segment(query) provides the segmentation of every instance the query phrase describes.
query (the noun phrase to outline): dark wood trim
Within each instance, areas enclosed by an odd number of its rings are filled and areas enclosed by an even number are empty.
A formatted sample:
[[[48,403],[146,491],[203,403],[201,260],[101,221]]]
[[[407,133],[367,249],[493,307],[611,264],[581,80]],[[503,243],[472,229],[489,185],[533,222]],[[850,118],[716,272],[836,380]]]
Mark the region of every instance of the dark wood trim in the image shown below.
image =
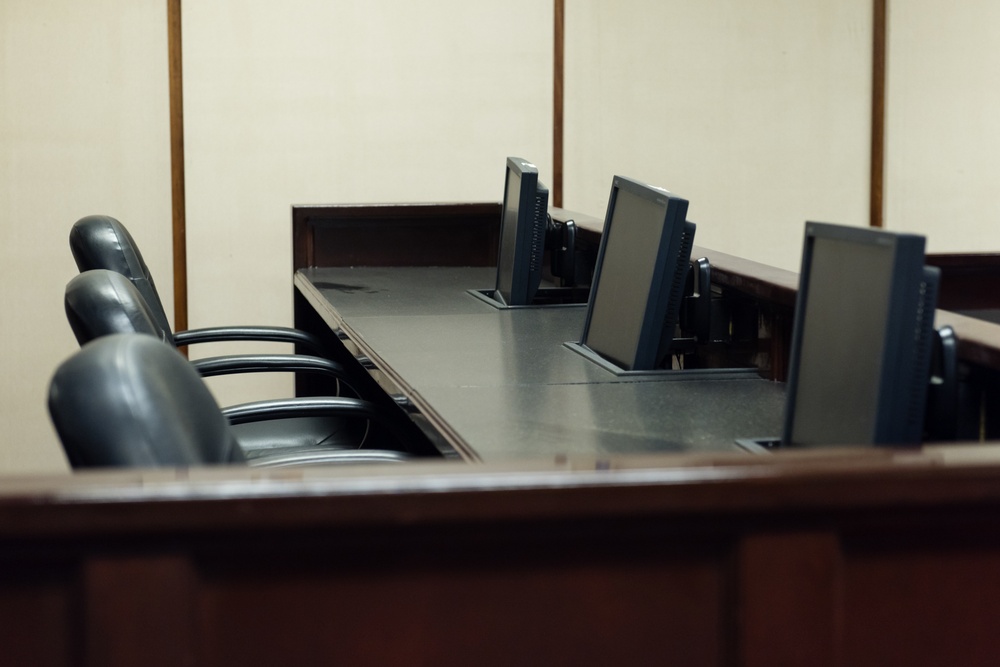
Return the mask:
[[[803,664],[833,667],[841,663],[837,659],[839,632],[837,613],[841,602],[837,590],[843,583],[839,565],[843,556],[836,532],[801,530],[789,533],[784,531],[763,531],[745,537],[737,551],[738,571],[738,599],[747,601],[747,605],[737,604],[740,615],[738,622],[741,665],[763,667],[780,664]],[[774,601],[767,614],[760,614],[751,601],[767,599]],[[777,635],[785,635],[789,641],[773,641]]]
[[[183,555],[163,553],[89,558],[83,563],[81,575],[83,589],[85,664],[114,666],[149,665],[196,665],[197,648],[194,642],[197,635],[196,572],[190,559]],[[109,641],[109,633],[142,638],[142,641],[126,642]]]
[[[292,217],[293,249],[293,270],[319,266],[495,266],[499,247],[500,205],[491,203],[369,205],[293,206]]]
[[[186,202],[185,185],[183,99],[181,18],[181,0],[167,0],[169,81],[172,202],[173,273],[174,279],[174,329],[183,331],[189,328],[188,321],[186,231]]]
[[[870,211],[870,227],[884,227],[884,194],[885,156],[885,102],[887,21],[887,0],[873,0],[873,38],[872,103]]]
[[[565,45],[565,0],[554,0],[554,74],[553,137],[553,159],[552,206],[563,207],[564,145],[564,79],[565,67],[564,63]]]
[[[1000,254],[992,253],[952,253],[950,254],[927,254],[926,259],[927,264],[939,268],[941,272],[941,280],[938,298],[938,308],[959,311],[982,310],[1000,311]]]
[[[1000,615],[1000,475],[995,447],[985,446],[949,460],[945,450],[787,453],[764,457],[732,455],[661,456],[492,465],[406,464],[388,468],[222,469],[99,472],[45,479],[5,479],[0,487],[1,617],[5,622],[5,663],[60,665],[177,664],[603,664],[768,665],[997,664],[1000,652],[990,620]],[[373,640],[372,627],[393,629]]]

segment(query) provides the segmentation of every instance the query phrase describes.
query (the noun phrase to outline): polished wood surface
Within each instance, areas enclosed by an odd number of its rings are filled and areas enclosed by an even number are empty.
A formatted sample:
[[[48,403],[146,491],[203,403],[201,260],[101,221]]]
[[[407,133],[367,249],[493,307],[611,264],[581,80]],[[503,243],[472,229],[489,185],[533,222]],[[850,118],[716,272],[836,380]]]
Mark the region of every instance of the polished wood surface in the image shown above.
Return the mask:
[[[1000,253],[954,253],[952,254],[928,254],[927,263],[940,269],[942,274],[939,303],[942,308],[954,311],[989,310],[1000,309]]]
[[[318,266],[387,266],[391,265],[454,266],[495,266],[499,247],[500,203],[460,203],[455,204],[370,205],[346,206],[294,206],[292,220],[293,246],[293,270]]]
[[[509,465],[419,464],[378,468],[255,471],[215,469],[84,474],[52,479],[6,480],[0,491],[0,541],[4,563],[0,615],[5,621],[5,664],[94,665],[339,664],[630,664],[816,664],[837,665],[932,664],[994,664],[1000,656],[993,625],[1000,603],[994,592],[1000,564],[1000,467],[995,449],[976,447],[906,452],[850,451],[758,457],[736,455],[585,459]]]

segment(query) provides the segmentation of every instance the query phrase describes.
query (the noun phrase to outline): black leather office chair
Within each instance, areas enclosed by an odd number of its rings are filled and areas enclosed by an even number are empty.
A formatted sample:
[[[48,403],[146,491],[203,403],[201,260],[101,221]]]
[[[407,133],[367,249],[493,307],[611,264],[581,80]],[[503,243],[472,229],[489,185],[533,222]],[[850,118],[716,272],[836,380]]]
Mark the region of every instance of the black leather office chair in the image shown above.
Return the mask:
[[[67,318],[77,340],[81,346],[99,337],[116,333],[142,333],[151,335],[168,344],[175,341],[169,329],[164,326],[132,281],[122,274],[107,269],[94,269],[82,272],[69,281],[65,290],[64,303]],[[204,377],[244,372],[301,372],[321,374],[334,378],[356,396],[349,382],[350,378],[341,365],[326,358],[307,355],[230,355],[200,359],[191,362]]]
[[[154,321],[168,335],[168,340],[177,346],[185,346],[205,342],[234,341],[266,341],[296,343],[316,355],[327,356],[322,342],[311,334],[293,328],[262,326],[215,327],[176,332],[172,331],[149,269],[144,261],[137,245],[123,224],[110,216],[95,215],[82,218],[73,225],[70,235],[70,247],[79,270],[106,269],[122,274],[132,282],[148,304]]]
[[[367,452],[313,449],[303,452],[284,452],[248,460],[228,422],[197,372],[175,348],[144,334],[107,335],[88,344],[58,368],[50,384],[48,404],[51,418],[73,468],[100,467],[147,467],[247,463],[258,466],[279,466],[330,463],[397,462],[406,458],[397,452]],[[315,399],[288,409],[285,414],[315,414],[333,406],[342,412],[349,405],[359,416],[378,419],[378,410],[371,404],[354,398]],[[262,418],[250,404],[243,408],[239,420]],[[261,404],[262,411],[271,419],[280,414]]]
[[[155,322],[147,304],[133,284],[124,276],[113,271],[97,269],[80,273],[67,284],[64,301],[67,317],[79,343],[83,346],[93,340],[115,334],[132,333],[148,335],[169,346],[169,333]],[[380,449],[407,449],[406,440],[401,440],[388,431],[384,421],[372,425],[360,418],[350,403],[340,415],[332,405],[322,415],[314,416],[305,415],[279,423],[256,420],[249,423],[234,424],[235,434],[247,456],[257,457],[279,449],[288,452],[314,446],[358,450],[362,447]],[[188,362],[204,377],[226,374],[252,372],[302,372],[317,373],[340,379],[345,375],[340,365],[327,359],[305,355],[231,355]],[[303,399],[290,399],[282,404],[285,412],[293,411],[296,404],[305,404]],[[237,408],[228,408],[222,412],[233,420]]]

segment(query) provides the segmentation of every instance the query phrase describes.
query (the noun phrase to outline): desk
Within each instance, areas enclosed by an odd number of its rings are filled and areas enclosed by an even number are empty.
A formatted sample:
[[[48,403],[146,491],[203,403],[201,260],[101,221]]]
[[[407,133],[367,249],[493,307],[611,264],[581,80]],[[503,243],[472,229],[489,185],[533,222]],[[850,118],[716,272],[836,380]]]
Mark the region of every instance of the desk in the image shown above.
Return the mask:
[[[412,464],[374,468],[273,470],[221,469],[98,472],[56,477],[0,480],[0,615],[4,664],[129,666],[321,664],[441,666],[539,664],[879,666],[1000,664],[996,622],[1000,612],[1000,446],[975,444],[909,451],[863,450],[782,453],[767,457],[733,454],[568,456],[559,461]],[[360,246],[296,245],[317,266],[336,266],[348,252],[354,265],[385,249],[360,232],[369,219],[379,226],[450,217],[455,224],[471,216],[470,234],[487,244],[499,205],[443,207],[324,207],[296,213],[325,229],[311,239],[337,240],[336,228],[355,229]],[[723,257],[718,278],[761,304],[765,318],[781,316],[786,273]],[[977,322],[976,339],[962,354],[971,374],[988,377],[1000,350],[996,327]],[[331,336],[331,328],[298,292],[296,317]],[[764,334],[758,359],[770,370],[776,345]],[[447,265],[452,253],[434,258]]]
[[[337,267],[418,266],[491,267],[497,254],[500,209],[498,204],[458,204],[450,205],[349,206],[293,207],[293,269],[319,272]],[[1000,308],[1000,262],[995,255],[930,256],[928,261],[944,270],[942,297],[937,315],[937,326],[953,325],[959,338],[960,418],[958,433],[961,439],[1000,439],[1000,326],[947,308],[965,311]],[[755,365],[762,376],[781,381],[786,377],[797,284],[797,274],[696,246],[692,256],[708,256],[712,265],[712,281],[734,313],[734,326],[753,331],[753,340],[731,359],[732,365]],[[295,293],[296,326],[325,335],[340,317],[330,311],[328,296],[310,287],[312,273],[300,275]],[[573,217],[579,226],[578,247],[583,258],[595,256],[603,222],[592,217],[556,210],[554,217]],[[450,432],[447,420],[432,425],[430,430],[445,434],[445,447],[456,447],[468,459],[477,460],[476,449],[454,444],[464,438]],[[766,423],[748,437],[780,433],[780,422]],[[713,435],[717,447],[735,431],[722,429]],[[487,458],[502,453],[483,443]],[[406,378],[395,377],[396,390],[407,385]],[[330,297],[347,307],[341,293]],[[580,335],[570,330],[567,341]],[[485,278],[482,286],[488,287],[493,281]],[[778,412],[765,409],[764,414],[773,416]],[[427,304],[412,302],[418,310]],[[429,407],[418,400],[422,410]]]
[[[619,377],[563,345],[580,339],[586,311],[584,306],[499,309],[470,294],[469,290],[490,287],[495,279],[494,269],[483,267],[339,267],[301,270],[295,277],[296,288],[327,325],[339,331],[354,353],[364,354],[391,383],[388,391],[407,400],[435,428],[447,444],[446,456],[454,452],[463,459],[492,461],[562,456],[695,451],[730,451],[736,438],[780,433],[784,398],[781,384],[761,379],[753,368],[742,372],[708,371],[677,371]]]
[[[822,453],[757,457],[739,454],[568,460],[560,464],[415,464],[376,468],[272,470],[209,469],[88,473],[58,478],[2,481],[0,499],[0,617],[4,630],[4,664],[125,666],[325,664],[442,666],[538,664],[603,665],[768,666],[996,665],[1000,657],[996,631],[1000,599],[1000,451],[978,447],[960,451]]]

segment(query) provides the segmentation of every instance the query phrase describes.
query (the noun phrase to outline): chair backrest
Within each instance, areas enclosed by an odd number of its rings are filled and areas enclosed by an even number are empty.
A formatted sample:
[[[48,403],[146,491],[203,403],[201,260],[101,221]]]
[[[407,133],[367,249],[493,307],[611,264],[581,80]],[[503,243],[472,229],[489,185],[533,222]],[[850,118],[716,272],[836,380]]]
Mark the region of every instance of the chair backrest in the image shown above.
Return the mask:
[[[123,224],[114,218],[102,214],[83,217],[75,223],[70,231],[70,248],[79,270],[106,269],[122,274],[132,282],[146,301],[157,324],[165,330],[170,331],[170,325],[150,272],[135,242]]]
[[[175,349],[147,335],[120,334],[100,338],[88,344],[58,368],[50,384],[48,403],[50,415],[72,467],[146,467],[220,464],[244,461],[243,453],[211,393],[190,363]]]
[[[168,344],[174,345],[172,334],[157,323],[154,314],[133,283],[124,276],[113,271],[101,269],[93,269],[79,274],[69,281],[65,289],[64,304],[67,318],[78,342],[81,346],[99,337],[119,333],[139,333],[151,335]]]

